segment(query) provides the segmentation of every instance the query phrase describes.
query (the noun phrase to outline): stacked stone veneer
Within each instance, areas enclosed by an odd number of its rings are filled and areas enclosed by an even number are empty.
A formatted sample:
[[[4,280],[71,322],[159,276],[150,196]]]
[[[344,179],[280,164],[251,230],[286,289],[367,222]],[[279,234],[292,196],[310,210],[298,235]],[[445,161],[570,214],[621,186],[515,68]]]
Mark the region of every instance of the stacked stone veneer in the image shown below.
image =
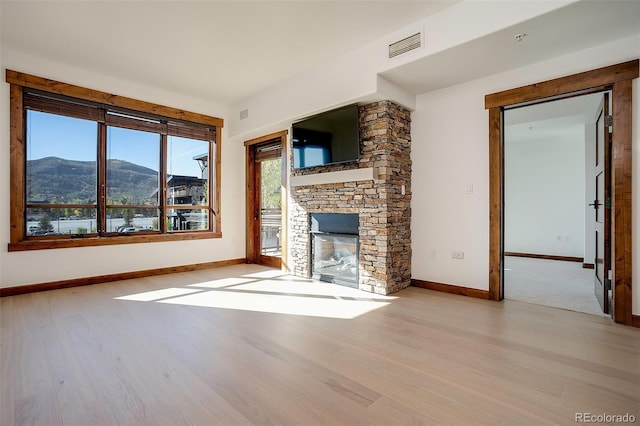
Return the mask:
[[[388,294],[409,286],[411,281],[411,234],[410,230],[411,214],[410,208],[411,194],[411,160],[410,111],[390,101],[383,101],[359,107],[360,143],[360,158],[358,162],[291,171],[293,176],[361,168],[374,168],[374,180],[300,186],[291,188],[291,204],[289,230],[289,267],[294,276],[309,277],[311,273],[310,214],[315,213],[359,213],[359,289],[380,294]],[[406,190],[402,195],[402,185]]]

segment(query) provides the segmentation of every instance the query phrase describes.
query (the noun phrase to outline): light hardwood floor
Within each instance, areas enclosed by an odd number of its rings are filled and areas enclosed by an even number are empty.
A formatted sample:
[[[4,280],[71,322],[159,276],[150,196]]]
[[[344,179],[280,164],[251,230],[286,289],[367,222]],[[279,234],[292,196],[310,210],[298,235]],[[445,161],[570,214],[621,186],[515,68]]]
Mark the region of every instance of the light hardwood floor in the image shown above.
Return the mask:
[[[576,413],[633,414],[640,423],[640,329],[616,325],[607,318],[511,301],[499,303],[410,287],[387,298],[342,287],[281,276],[280,272],[250,264],[222,268],[1,298],[0,423],[6,426],[16,424],[61,425],[177,425],[276,424],[309,425],[417,424],[492,425],[574,424]]]

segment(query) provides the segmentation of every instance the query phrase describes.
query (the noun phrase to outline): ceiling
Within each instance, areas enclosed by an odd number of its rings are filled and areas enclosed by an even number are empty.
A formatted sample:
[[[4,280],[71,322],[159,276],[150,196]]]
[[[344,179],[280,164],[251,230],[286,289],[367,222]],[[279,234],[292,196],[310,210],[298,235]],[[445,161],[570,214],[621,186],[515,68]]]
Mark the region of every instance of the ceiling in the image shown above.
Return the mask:
[[[563,140],[573,140],[567,137],[573,135],[584,135],[585,124],[595,122],[597,111],[603,97],[601,92],[592,94],[530,105],[505,111],[504,115],[505,135],[505,143],[509,144],[520,143],[533,143],[553,139],[559,142]]]
[[[436,54],[421,59],[382,73],[382,75],[414,94],[419,94],[528,65],[612,41],[640,34],[640,1],[616,0],[583,0],[530,20]],[[526,34],[525,38],[519,42],[513,37],[517,34]]]
[[[454,1],[158,1],[151,0],[141,1],[11,1],[1,0],[1,34],[3,46],[81,68],[106,74],[118,78],[155,86],[228,105],[253,96],[293,76],[450,6]]]
[[[158,87],[225,105],[235,105],[315,66],[454,5],[456,1],[432,0],[352,0],[242,1],[86,0],[64,1],[0,0],[2,46],[117,78]],[[512,27],[386,71],[381,74],[415,95],[534,63],[599,44],[640,33],[640,1],[595,1],[583,0]],[[528,34],[521,43],[513,40],[516,33]]]

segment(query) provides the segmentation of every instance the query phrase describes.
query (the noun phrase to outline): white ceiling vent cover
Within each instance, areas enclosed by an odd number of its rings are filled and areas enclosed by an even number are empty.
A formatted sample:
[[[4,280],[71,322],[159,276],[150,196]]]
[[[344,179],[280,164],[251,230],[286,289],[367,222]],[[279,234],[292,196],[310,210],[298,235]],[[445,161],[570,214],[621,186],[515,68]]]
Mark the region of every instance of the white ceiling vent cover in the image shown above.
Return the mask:
[[[416,33],[396,42],[389,45],[389,59],[390,59],[405,53],[419,48],[422,46],[422,41],[421,32]]]

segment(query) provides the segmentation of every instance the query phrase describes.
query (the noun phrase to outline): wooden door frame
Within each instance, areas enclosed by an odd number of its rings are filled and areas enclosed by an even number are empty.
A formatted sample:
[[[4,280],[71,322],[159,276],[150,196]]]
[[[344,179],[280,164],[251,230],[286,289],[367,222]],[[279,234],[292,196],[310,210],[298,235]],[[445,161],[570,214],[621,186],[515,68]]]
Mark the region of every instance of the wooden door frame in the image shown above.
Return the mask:
[[[258,235],[255,231],[254,222],[254,213],[256,206],[256,198],[252,195],[256,193],[255,183],[253,177],[255,174],[255,146],[263,143],[280,141],[281,147],[282,169],[282,192],[281,203],[282,215],[281,238],[282,253],[281,258],[281,268],[287,271],[287,218],[288,180],[287,176],[288,164],[288,158],[287,141],[288,129],[277,132],[249,140],[244,142],[246,154],[245,174],[246,186],[246,209],[245,213],[246,221],[246,239],[245,258],[247,263],[258,263],[260,251],[258,245]]]
[[[611,90],[612,94],[611,104],[613,120],[611,176],[612,180],[611,237],[613,278],[612,283],[612,317],[615,322],[631,325],[635,322],[632,313],[632,107],[632,80],[638,78],[640,61],[636,59],[631,61],[487,95],[485,97],[485,109],[489,110],[489,279],[489,299],[500,301],[504,296],[503,254],[504,248],[504,145],[503,114],[505,107],[532,102],[560,99],[585,94]]]

